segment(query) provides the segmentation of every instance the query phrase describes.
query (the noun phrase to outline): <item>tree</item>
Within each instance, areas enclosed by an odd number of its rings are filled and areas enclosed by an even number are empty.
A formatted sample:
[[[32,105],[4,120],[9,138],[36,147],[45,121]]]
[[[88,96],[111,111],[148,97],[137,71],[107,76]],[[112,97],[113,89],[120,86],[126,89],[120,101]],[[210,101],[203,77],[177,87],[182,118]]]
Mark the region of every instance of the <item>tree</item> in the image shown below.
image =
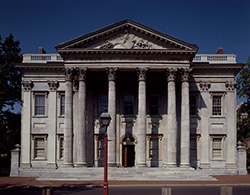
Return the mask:
[[[6,39],[2,43],[2,39],[0,35],[0,116],[4,111],[7,107],[9,109],[13,109],[13,107],[16,102],[20,103],[21,97],[21,72],[16,69],[15,70],[14,63],[22,62],[22,56],[19,54],[21,50],[19,47],[20,42],[18,41],[14,41],[14,38],[12,34],[10,34],[9,37],[4,38]]]
[[[238,136],[238,140],[242,141],[246,141],[247,140],[245,139],[250,137],[250,56],[245,67],[240,71],[238,80],[237,81],[237,89],[238,95],[240,98],[242,97],[246,98],[246,100],[240,107],[237,112],[237,118]]]
[[[15,40],[11,33],[3,42],[0,35],[0,164],[1,166],[0,173],[1,176],[4,168],[6,175],[6,169],[10,164],[10,151],[14,146],[15,144],[20,143],[20,136],[21,114],[19,113],[13,113],[13,106],[17,103],[21,104],[21,72],[14,68],[14,63],[18,63],[22,61],[22,57],[20,54],[21,49],[19,47],[20,42]]]
[[[243,97],[247,99],[247,103],[248,102],[250,101],[250,56],[247,62],[245,67],[240,71],[238,80],[237,81],[237,91],[240,98]]]

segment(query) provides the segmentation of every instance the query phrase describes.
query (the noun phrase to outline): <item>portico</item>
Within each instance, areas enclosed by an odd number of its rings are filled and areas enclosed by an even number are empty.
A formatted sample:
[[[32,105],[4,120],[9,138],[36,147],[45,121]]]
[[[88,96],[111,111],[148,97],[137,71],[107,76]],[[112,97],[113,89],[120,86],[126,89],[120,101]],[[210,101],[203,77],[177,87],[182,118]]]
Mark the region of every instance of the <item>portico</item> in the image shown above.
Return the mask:
[[[149,93],[146,89],[146,85],[147,73],[152,72],[148,67],[144,68],[135,67],[134,71],[137,75],[138,79],[137,83],[138,87],[137,95],[133,96],[137,101],[138,108],[131,108],[136,110],[134,116],[126,115],[123,110],[119,108],[116,97],[117,91],[116,77],[119,71],[117,67],[106,67],[102,72],[106,71],[107,77],[108,90],[103,93],[108,95],[107,107],[112,119],[108,130],[109,140],[109,159],[109,166],[123,166],[121,160],[116,158],[118,150],[124,159],[124,148],[121,149],[116,147],[116,143],[121,141],[116,139],[117,126],[120,125],[116,123],[122,120],[116,121],[117,115],[121,118],[124,118],[126,126],[130,126],[131,130],[125,131],[125,138],[136,136],[136,151],[134,146],[126,149],[132,153],[132,148],[133,148],[135,155],[135,160],[134,165],[140,167],[147,167],[147,140],[147,134],[153,134],[152,129],[147,130],[149,124],[148,122],[151,117],[146,105],[150,95],[147,97]],[[165,157],[160,157],[167,160],[160,163],[164,166],[169,167],[177,167],[177,112],[180,112],[181,114],[181,140],[180,145],[181,149],[180,158],[180,165],[184,167],[188,167],[190,166],[188,149],[190,144],[189,142],[190,138],[189,123],[190,123],[189,106],[189,78],[190,68],[168,68],[160,70],[160,74],[156,72],[156,74],[163,76],[166,74],[165,87],[166,85],[167,96],[165,96],[167,103],[167,111],[162,110],[158,112],[156,118],[162,113],[166,113],[167,117],[167,125],[161,128],[166,132],[163,132],[162,136],[167,139],[167,152]],[[86,141],[87,137],[86,126],[86,112],[87,114],[86,103],[88,102],[86,80],[87,82],[88,72],[94,71],[87,67],[65,68],[66,87],[65,94],[65,107],[66,113],[74,113],[73,108],[74,106],[72,94],[73,90],[73,83],[77,83],[77,80],[73,80],[72,78],[78,76],[78,82],[79,87],[77,92],[78,96],[78,107],[75,107],[78,114],[77,127],[77,162],[74,162],[72,156],[73,146],[72,141],[73,133],[73,129],[72,125],[73,117],[64,117],[65,125],[64,131],[65,137],[64,145],[65,149],[63,166],[87,166],[87,151]],[[176,78],[177,74],[181,76],[181,91],[182,96],[181,101],[181,110],[177,111],[176,101]],[[130,124],[125,120],[130,118],[132,120]],[[158,150],[157,153],[163,153]],[[121,70],[124,72],[127,70]],[[129,70],[130,72],[134,70]],[[98,158],[96,153],[96,158]]]

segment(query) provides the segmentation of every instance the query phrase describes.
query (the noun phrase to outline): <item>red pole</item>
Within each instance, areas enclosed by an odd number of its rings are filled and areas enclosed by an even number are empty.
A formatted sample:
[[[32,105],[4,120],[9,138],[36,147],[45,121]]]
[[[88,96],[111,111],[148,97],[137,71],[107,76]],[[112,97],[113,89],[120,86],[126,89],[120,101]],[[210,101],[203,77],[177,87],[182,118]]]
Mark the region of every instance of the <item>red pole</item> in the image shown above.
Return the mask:
[[[103,191],[103,195],[108,195],[108,177],[107,179],[108,173],[108,168],[107,163],[108,159],[107,152],[107,143],[108,145],[107,138],[107,134],[105,134],[104,141],[104,178]]]

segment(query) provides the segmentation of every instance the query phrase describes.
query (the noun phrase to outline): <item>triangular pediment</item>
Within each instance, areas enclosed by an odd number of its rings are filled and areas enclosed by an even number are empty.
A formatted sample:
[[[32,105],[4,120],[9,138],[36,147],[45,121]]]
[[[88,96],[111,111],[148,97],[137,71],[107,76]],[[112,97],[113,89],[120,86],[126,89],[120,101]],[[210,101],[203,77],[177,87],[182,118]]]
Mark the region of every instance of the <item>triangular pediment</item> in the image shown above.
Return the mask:
[[[165,50],[186,51],[190,51],[197,52],[198,48],[196,45],[190,44],[187,43],[165,34],[130,20],[124,20],[108,26],[93,32],[79,37],[64,43],[58,45],[56,48],[59,52],[72,50],[118,50],[116,49],[123,50]]]

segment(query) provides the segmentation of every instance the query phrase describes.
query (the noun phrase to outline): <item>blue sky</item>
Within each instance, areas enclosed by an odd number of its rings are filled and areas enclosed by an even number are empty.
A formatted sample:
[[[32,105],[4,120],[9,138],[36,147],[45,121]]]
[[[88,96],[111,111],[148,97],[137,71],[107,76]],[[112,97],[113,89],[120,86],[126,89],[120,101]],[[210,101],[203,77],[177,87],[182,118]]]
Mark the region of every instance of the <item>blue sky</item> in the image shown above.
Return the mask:
[[[122,0],[90,0],[88,1],[82,0],[0,0],[0,33],[3,38],[12,33],[16,40],[20,40],[21,53],[38,53],[38,47],[44,47],[48,54],[57,52],[54,47],[58,44],[127,18],[155,29],[189,43],[194,43],[200,48],[198,53],[215,53],[218,47],[224,47],[224,53],[236,54],[238,63],[246,63],[250,52],[250,0]]]

